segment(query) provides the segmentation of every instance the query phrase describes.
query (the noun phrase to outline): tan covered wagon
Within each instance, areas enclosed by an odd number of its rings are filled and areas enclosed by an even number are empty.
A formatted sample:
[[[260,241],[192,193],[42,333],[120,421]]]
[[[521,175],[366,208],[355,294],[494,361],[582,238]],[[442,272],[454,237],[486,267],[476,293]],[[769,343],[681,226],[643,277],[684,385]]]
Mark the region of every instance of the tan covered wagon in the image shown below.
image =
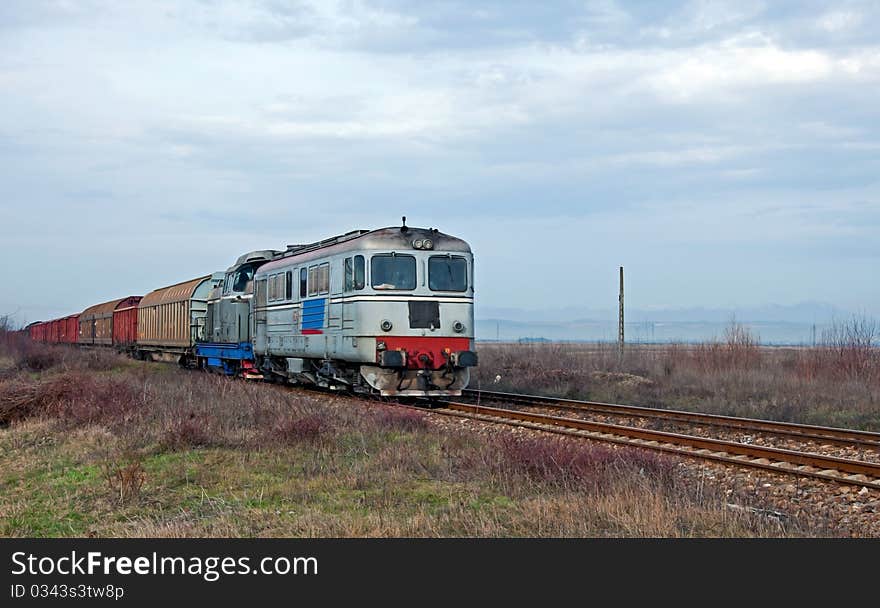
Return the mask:
[[[189,352],[198,340],[204,340],[208,293],[222,281],[224,273],[215,273],[152,291],[142,298],[138,307],[137,345],[140,351],[154,351],[185,354]]]
[[[139,296],[128,296],[86,308],[79,316],[78,320],[79,328],[77,343],[81,344],[90,345],[110,346],[114,344],[113,338],[114,312],[118,307],[123,308],[137,303]]]

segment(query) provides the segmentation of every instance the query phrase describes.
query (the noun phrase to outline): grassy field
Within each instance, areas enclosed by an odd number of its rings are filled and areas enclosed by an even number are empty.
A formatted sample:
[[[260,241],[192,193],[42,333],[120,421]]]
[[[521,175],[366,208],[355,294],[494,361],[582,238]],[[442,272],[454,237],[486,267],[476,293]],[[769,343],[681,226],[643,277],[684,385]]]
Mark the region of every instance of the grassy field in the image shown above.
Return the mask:
[[[721,340],[701,344],[629,345],[620,359],[616,344],[481,344],[479,349],[480,363],[470,387],[679,409],[880,431],[880,332],[874,323],[860,318],[836,325],[816,348],[761,347],[745,327],[733,323]]]
[[[779,521],[726,505],[732,501],[747,505],[750,497],[730,495],[707,480],[687,474],[679,462],[649,453],[589,446],[584,442],[443,424],[421,412],[341,397],[297,391],[181,370],[169,365],[140,363],[105,352],[33,345],[6,334],[0,344],[0,536],[718,536],[779,536],[833,533],[833,522]]]

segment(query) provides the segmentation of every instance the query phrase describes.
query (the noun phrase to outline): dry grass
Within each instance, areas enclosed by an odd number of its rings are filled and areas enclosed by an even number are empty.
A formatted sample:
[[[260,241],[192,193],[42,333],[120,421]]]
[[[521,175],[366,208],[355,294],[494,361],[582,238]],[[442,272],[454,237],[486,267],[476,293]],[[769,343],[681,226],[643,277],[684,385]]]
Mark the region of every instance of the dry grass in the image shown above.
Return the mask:
[[[614,344],[480,344],[480,365],[471,383],[471,387],[692,410],[880,431],[880,352],[877,328],[872,322],[857,318],[834,327],[815,348],[764,348],[743,325],[733,324],[723,339],[701,344],[629,345],[622,360]]]
[[[603,449],[561,438],[533,439],[503,434],[488,437],[464,431],[451,432],[433,424],[425,413],[322,394],[311,394],[184,371],[168,366],[126,361],[89,373],[76,361],[76,350],[62,352],[51,366],[37,372],[19,363],[41,353],[8,349],[0,354],[13,373],[0,381],[0,401],[8,427],[0,432],[0,534],[7,536],[753,536],[810,534],[806,525],[793,519],[782,525],[762,515],[728,508],[729,499],[719,487],[692,481],[674,460],[639,451]]]
[[[146,473],[140,461],[136,460],[125,464],[111,463],[106,463],[104,467],[104,477],[111,492],[118,495],[118,499],[120,503],[124,503],[140,497],[142,489],[146,479]]]

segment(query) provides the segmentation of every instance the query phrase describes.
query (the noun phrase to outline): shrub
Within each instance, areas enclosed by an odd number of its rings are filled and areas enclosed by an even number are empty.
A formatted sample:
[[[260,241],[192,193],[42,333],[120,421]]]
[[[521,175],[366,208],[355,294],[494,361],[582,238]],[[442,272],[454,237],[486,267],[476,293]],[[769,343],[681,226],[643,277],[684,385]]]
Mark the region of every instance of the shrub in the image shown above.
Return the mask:
[[[13,422],[25,419],[34,415],[39,404],[38,391],[39,387],[35,382],[22,379],[14,379],[0,383],[0,425],[5,426]]]
[[[424,413],[416,410],[390,406],[380,406],[374,412],[373,416],[378,425],[382,428],[399,431],[413,431],[425,429],[428,425],[427,420]]]
[[[164,448],[176,451],[197,447],[207,447],[217,443],[217,433],[212,427],[211,422],[206,416],[194,413],[177,417],[164,429],[160,443]]]
[[[93,371],[108,371],[116,368],[127,361],[121,357],[117,352],[106,349],[87,349],[72,361],[65,360],[65,364],[71,367]]]
[[[128,502],[139,497],[146,478],[146,473],[142,465],[138,460],[121,465],[117,463],[104,463],[104,476],[111,494],[121,503]]]
[[[53,368],[59,365],[63,359],[63,354],[58,348],[39,345],[27,346],[17,352],[16,362],[19,369],[35,372],[42,372]]]
[[[278,418],[273,425],[269,434],[271,439],[289,444],[308,441],[316,441],[330,431],[331,426],[328,422],[325,415],[319,413],[297,414],[287,413]]]
[[[135,386],[124,378],[101,378],[78,372],[69,372],[40,383],[39,396],[42,411],[67,425],[78,426],[94,423],[114,424],[120,422],[130,413],[141,407],[143,403],[140,393]]]
[[[835,321],[830,328],[823,332],[821,348],[816,352],[824,360],[822,367],[831,371],[836,377],[848,379],[865,379],[880,384],[880,351],[878,341],[880,334],[876,321],[865,317],[856,316],[844,322]]]
[[[517,437],[504,434],[492,440],[490,450],[498,455],[494,465],[498,472],[524,475],[534,481],[565,487],[573,485],[600,487],[607,486],[619,477],[625,477],[632,473],[637,473],[658,482],[669,482],[674,469],[674,460],[642,450],[619,450],[566,439],[554,440],[543,438]]]

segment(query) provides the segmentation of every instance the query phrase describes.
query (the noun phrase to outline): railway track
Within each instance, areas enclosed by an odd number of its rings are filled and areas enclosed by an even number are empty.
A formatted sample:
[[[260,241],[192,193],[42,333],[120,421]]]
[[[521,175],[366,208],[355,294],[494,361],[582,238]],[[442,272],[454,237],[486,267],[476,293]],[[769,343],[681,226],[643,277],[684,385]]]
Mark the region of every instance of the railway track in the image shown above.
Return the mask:
[[[452,401],[444,401],[432,413],[469,418],[487,422],[509,425],[667,453],[685,457],[707,460],[804,477],[880,490],[880,464],[794,450],[748,444],[731,441],[610,423]],[[846,430],[821,427],[808,428],[837,431],[834,440],[843,441]],[[860,441],[869,441],[862,431],[850,431],[859,436]],[[537,405],[543,405],[544,398],[537,398]],[[495,393],[493,399],[498,399],[501,394]],[[530,396],[518,395],[524,399]],[[694,414],[699,417],[707,415]]]
[[[531,407],[544,407],[582,413],[594,413],[614,416],[655,419],[680,423],[754,432],[841,446],[880,449],[880,433],[866,431],[755,419],[682,411],[548,397],[468,389],[463,392],[463,396],[478,402],[489,401]]]

